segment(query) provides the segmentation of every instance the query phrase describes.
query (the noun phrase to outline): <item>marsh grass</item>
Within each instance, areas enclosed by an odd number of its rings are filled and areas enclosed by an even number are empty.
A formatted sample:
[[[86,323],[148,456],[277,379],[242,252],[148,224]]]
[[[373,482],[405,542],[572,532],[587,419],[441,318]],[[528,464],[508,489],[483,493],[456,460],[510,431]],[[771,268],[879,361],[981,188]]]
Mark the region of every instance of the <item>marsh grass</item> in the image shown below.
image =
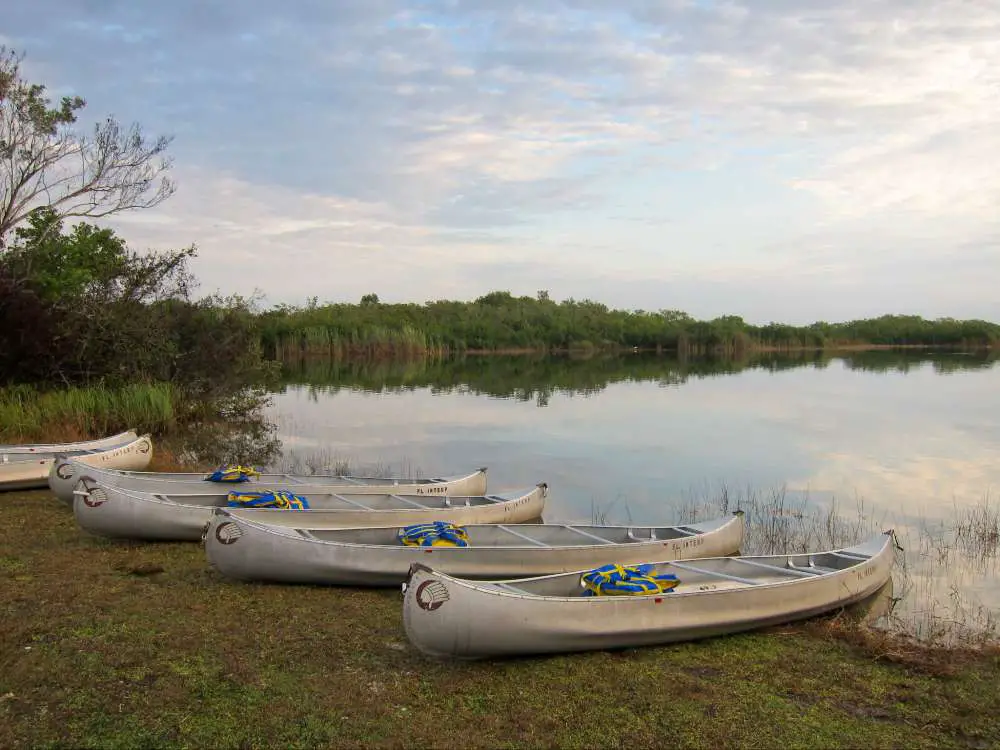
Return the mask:
[[[100,386],[49,391],[41,391],[29,386],[0,387],[0,439],[9,442],[26,442],[50,439],[64,441],[82,437],[109,434],[129,428],[158,434],[168,431],[174,424],[178,393],[170,384],[134,384],[116,389]]]
[[[181,433],[197,434],[204,426],[223,432],[245,432],[249,441],[260,441],[260,432],[274,431],[263,419],[263,410],[270,402],[270,395],[263,385],[251,385],[227,391],[221,395],[203,391],[189,391],[165,382],[112,387],[101,385],[50,390],[40,390],[28,385],[0,387],[0,441],[14,443],[47,441],[63,442],[103,436],[130,428],[159,437]]]
[[[955,540],[969,555],[987,558],[996,556],[1000,550],[1000,505],[993,502],[988,493],[978,504],[970,508],[961,508],[955,530]]]
[[[743,510],[746,526],[743,554],[760,555],[799,553],[852,545],[882,530],[884,522],[866,508],[862,499],[857,499],[853,512],[844,510],[835,497],[826,502],[817,502],[808,491],[791,493],[785,486],[769,490],[748,487],[742,490],[733,490],[723,483],[711,498],[690,495],[683,499],[678,511],[682,523],[704,520],[739,510]]]
[[[278,333],[274,337],[273,345],[276,358],[293,359],[304,356],[340,358],[350,357],[395,358],[425,354],[440,354],[447,350],[434,338],[406,322],[399,325],[388,325],[368,324],[351,331],[342,331],[335,325],[309,325]]]
[[[1000,611],[979,599],[978,588],[996,588],[1000,579],[1000,546],[999,541],[1000,509],[987,497],[973,507],[953,507],[944,519],[909,518],[895,519],[886,512],[875,514],[860,497],[850,507],[840,503],[836,497],[818,497],[806,491],[792,493],[785,487],[764,491],[749,487],[738,491],[721,484],[717,489],[694,491],[684,498],[677,511],[681,523],[703,520],[738,510],[744,511],[746,532],[742,555],[763,555],[807,552],[851,546],[891,528],[896,536],[895,603],[874,625],[877,629],[927,645],[952,648],[978,648],[1000,644]],[[620,502],[620,498],[606,508],[610,510]]]
[[[365,463],[326,447],[293,448],[284,450],[271,425],[265,423],[234,429],[223,423],[212,423],[189,430],[182,436],[165,438],[158,441],[151,470],[170,472],[208,471],[226,464],[250,465],[264,472],[308,476],[329,474],[383,478],[423,478],[425,473],[406,458],[396,463],[378,461]]]
[[[277,472],[299,475],[318,475],[325,474],[346,475],[352,473],[352,463],[350,459],[343,457],[328,449],[321,449],[317,450],[299,451],[294,450],[283,453],[281,457],[274,467]]]
[[[891,626],[898,631],[908,633],[925,642],[957,646],[978,647],[1000,643],[1000,611],[980,598],[979,592],[995,591],[1000,577],[1000,550],[992,536],[990,506],[988,496],[980,506],[953,508],[949,517],[932,521],[923,518],[897,533],[905,550],[899,572],[901,606],[897,608]]]
[[[590,521],[591,525],[606,525],[615,523],[612,519],[617,507],[621,505],[625,519],[625,523],[632,524],[632,515],[628,506],[627,498],[623,494],[619,494],[615,499],[608,503],[602,503],[596,500],[596,498],[591,498],[591,516]]]
[[[397,463],[382,461],[362,462],[324,446],[304,448],[293,447],[285,450],[266,467],[268,471],[301,475],[314,475],[329,474],[383,478],[397,478],[416,479],[423,478],[424,473],[409,460],[405,458]]]

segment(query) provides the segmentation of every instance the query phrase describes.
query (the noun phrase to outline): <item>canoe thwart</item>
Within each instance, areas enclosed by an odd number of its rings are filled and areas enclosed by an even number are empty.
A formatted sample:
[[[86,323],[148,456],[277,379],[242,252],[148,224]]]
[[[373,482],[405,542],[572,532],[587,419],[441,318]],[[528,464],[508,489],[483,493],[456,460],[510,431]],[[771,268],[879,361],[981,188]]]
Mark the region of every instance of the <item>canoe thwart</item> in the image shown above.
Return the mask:
[[[374,510],[373,508],[360,502],[336,493],[331,493],[331,497],[361,509],[370,511]]]
[[[567,525],[562,526],[571,531],[595,541],[606,545],[614,543],[607,539],[588,532],[575,526]]]
[[[792,566],[790,562],[784,566],[770,564],[738,557],[731,558],[733,563],[752,566],[784,573],[790,573],[801,577],[808,578],[821,574],[818,571],[812,572],[798,568]]]
[[[402,503],[411,506],[411,507],[423,509],[423,508],[427,507],[407,497],[393,494],[390,494],[389,497]]]
[[[552,546],[548,544],[516,531],[505,525],[498,525],[495,527],[504,531],[541,547],[550,548]]]
[[[677,568],[704,575],[711,577],[716,577],[741,583],[748,585],[756,586],[759,582],[753,580],[732,575],[716,571],[709,570],[685,563],[671,562],[670,565]]]

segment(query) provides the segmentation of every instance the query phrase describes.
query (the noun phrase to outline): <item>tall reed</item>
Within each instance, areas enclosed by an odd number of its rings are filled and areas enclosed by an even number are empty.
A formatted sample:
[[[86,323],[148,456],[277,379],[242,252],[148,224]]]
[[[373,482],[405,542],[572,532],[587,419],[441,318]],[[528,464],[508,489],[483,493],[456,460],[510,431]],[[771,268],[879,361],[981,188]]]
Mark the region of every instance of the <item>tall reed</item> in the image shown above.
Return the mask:
[[[956,541],[970,556],[985,557],[997,556],[1000,551],[1000,504],[994,504],[988,494],[975,506],[962,509],[955,530]]]
[[[811,498],[808,492],[792,493],[783,488],[763,492],[752,488],[734,491],[724,485],[717,490],[689,497],[679,510],[683,522],[702,520],[739,509],[745,513],[745,539],[741,552],[747,555],[798,553],[850,546],[893,526],[897,545],[893,605],[878,626],[935,645],[973,647],[1000,642],[1000,614],[981,597],[980,587],[1000,577],[1000,509],[986,497],[977,506],[956,508],[949,516],[934,523],[926,519],[875,517],[860,499],[853,512],[833,499]]]
[[[344,330],[337,327],[324,325],[311,325],[280,332],[274,335],[275,356],[282,359],[293,360],[303,356],[329,356],[335,358],[359,357],[364,358],[396,357],[443,353],[446,349],[434,336],[429,335],[410,324],[405,322],[398,325],[367,324]]]
[[[40,391],[30,386],[16,386],[0,388],[0,440],[7,442],[26,442],[51,439],[57,441],[108,434],[128,428],[159,434],[167,431],[173,426],[179,395],[174,387],[165,383],[152,384],[137,384],[116,388],[97,386],[48,391]]]

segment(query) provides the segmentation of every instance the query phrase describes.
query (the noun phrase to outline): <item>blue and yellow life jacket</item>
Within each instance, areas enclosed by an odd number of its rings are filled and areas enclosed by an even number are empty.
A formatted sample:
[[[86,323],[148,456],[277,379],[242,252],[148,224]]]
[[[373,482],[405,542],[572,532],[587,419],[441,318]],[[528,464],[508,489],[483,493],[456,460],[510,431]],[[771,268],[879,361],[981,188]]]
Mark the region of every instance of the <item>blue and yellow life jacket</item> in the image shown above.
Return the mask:
[[[205,481],[232,483],[240,483],[249,481],[252,478],[258,478],[261,473],[252,467],[246,467],[239,465],[230,465],[221,467],[205,478]]]
[[[401,528],[396,538],[405,546],[437,546],[468,547],[467,533],[463,527],[454,524],[438,521],[429,523],[412,525]]]
[[[289,510],[300,510],[309,509],[308,502],[305,498],[283,490],[252,492],[241,493],[237,492],[229,492],[227,505],[230,507],[251,508],[275,508]]]
[[[642,595],[668,593],[674,589],[680,582],[674,574],[652,574],[653,565],[645,564],[630,566],[610,564],[592,570],[582,575],[581,582],[586,589],[583,596],[624,595]]]

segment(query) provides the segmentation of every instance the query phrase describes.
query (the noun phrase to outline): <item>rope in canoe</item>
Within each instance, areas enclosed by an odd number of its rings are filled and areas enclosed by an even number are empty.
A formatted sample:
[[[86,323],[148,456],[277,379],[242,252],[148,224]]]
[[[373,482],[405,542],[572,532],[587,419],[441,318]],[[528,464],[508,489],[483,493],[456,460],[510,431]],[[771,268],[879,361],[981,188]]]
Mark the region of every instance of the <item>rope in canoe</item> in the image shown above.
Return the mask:
[[[275,508],[287,510],[302,510],[310,508],[306,498],[281,490],[275,491],[253,492],[240,493],[236,492],[229,492],[227,505],[231,507],[250,508]]]
[[[581,584],[586,588],[582,596],[625,595],[643,595],[669,593],[680,583],[675,574],[652,574],[654,565],[644,564],[632,566],[622,566],[615,563],[590,570],[581,577]]]
[[[438,521],[429,523],[404,526],[398,533],[397,538],[405,546],[437,546],[468,547],[468,539],[466,531],[463,527],[454,524]]]
[[[251,466],[245,467],[241,465],[229,465],[220,467],[211,474],[205,477],[205,481],[232,483],[240,483],[249,481],[252,478],[259,478],[261,473]]]

